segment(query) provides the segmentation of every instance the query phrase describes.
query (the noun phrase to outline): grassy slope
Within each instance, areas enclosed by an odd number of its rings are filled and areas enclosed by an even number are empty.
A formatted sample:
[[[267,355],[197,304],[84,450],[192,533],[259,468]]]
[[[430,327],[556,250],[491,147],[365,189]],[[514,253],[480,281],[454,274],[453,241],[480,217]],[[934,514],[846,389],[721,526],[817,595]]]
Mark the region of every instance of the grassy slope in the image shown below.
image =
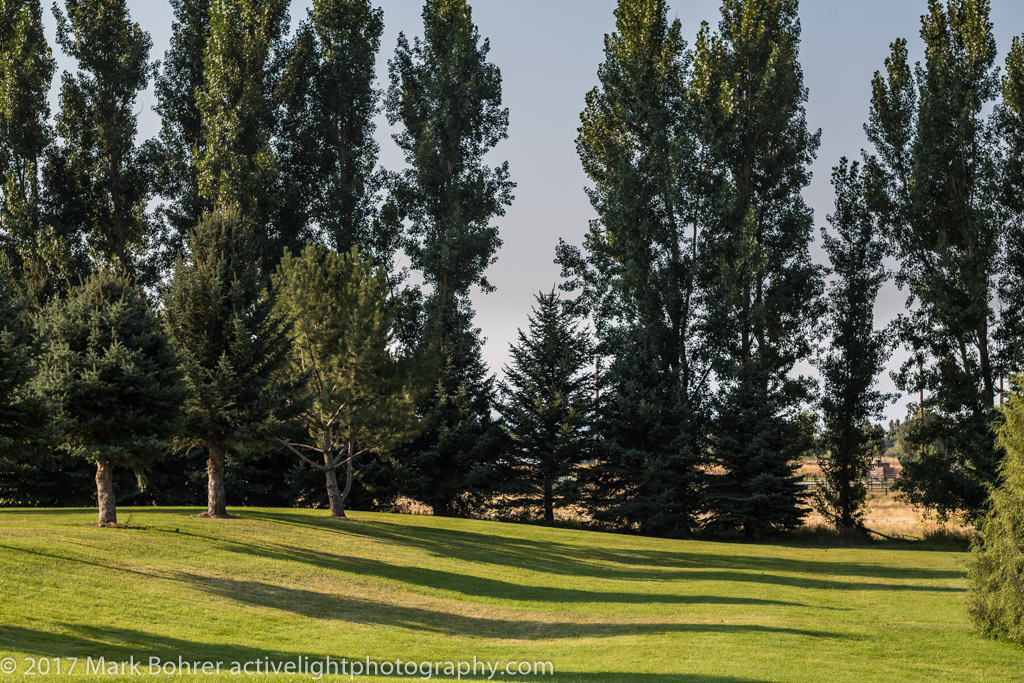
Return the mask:
[[[648,683],[689,680],[1009,680],[1021,676],[1024,651],[976,635],[964,610],[963,553],[934,550],[861,548],[810,548],[673,541],[464,520],[355,513],[351,522],[331,522],[316,511],[246,509],[239,520],[217,521],[194,518],[197,509],[121,509],[121,519],[147,528],[127,530],[86,527],[96,516],[93,510],[45,511],[0,509],[0,656],[35,656],[178,657],[200,660],[283,659],[296,656],[421,660],[553,660],[558,681],[638,681]]]

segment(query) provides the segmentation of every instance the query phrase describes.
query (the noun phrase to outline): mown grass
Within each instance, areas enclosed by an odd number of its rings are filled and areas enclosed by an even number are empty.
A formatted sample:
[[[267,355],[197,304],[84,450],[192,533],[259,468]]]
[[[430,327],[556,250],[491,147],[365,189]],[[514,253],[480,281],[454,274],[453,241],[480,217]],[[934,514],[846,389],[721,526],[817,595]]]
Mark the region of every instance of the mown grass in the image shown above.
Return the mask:
[[[490,522],[362,513],[346,523],[325,519],[321,510],[244,509],[237,520],[199,520],[196,509],[121,509],[120,518],[144,529],[108,529],[85,526],[96,518],[93,510],[0,510],[0,657],[14,657],[23,671],[25,657],[100,657],[116,661],[149,658],[224,661],[342,658],[381,661],[514,660],[553,662],[555,677],[496,677],[492,680],[609,681],[713,681],[1018,680],[1024,671],[1024,650],[980,637],[972,628],[964,608],[963,551],[917,545],[803,546],[798,543],[759,545],[664,540]],[[260,680],[310,680],[306,677],[269,676]],[[173,680],[218,680],[207,676],[180,676]]]

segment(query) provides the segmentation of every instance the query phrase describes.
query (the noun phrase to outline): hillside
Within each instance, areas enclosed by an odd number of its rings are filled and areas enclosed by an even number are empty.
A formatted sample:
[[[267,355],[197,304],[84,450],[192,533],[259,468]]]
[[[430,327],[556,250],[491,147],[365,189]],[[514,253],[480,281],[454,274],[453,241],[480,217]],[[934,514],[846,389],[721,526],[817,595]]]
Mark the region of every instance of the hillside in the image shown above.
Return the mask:
[[[113,661],[203,661],[322,662],[325,657],[362,661],[444,662],[466,660],[552,662],[556,675],[494,676],[493,680],[607,681],[882,680],[1008,680],[1020,674],[1024,651],[982,638],[971,628],[964,607],[963,553],[902,547],[834,548],[671,541],[477,521],[360,513],[347,523],[325,520],[321,510],[244,509],[236,520],[214,521],[195,518],[196,509],[122,509],[120,520],[143,528],[107,529],[83,526],[95,519],[95,510],[0,510],[0,658],[13,657],[22,674],[32,658],[79,657],[71,680],[120,680],[122,676],[83,675],[88,656]],[[174,676],[174,680],[241,680],[226,674]],[[283,675],[241,677],[245,680],[312,680]]]

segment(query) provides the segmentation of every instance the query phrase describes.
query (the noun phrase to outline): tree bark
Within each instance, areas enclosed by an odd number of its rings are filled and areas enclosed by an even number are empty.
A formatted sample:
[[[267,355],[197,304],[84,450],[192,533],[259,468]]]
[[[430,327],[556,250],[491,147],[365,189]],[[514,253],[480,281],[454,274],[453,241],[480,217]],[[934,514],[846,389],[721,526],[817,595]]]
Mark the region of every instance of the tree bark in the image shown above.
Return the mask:
[[[207,463],[208,487],[208,511],[201,516],[209,518],[229,518],[226,509],[226,496],[224,480],[225,462],[225,450],[219,447],[210,447]]]
[[[338,486],[334,456],[329,452],[324,452],[325,464],[325,474],[328,497],[332,518],[345,519],[344,504],[344,500]]]
[[[98,508],[99,508],[98,525],[117,524],[116,507],[113,478],[113,464],[104,459],[97,459],[96,463],[97,467],[96,477]]]

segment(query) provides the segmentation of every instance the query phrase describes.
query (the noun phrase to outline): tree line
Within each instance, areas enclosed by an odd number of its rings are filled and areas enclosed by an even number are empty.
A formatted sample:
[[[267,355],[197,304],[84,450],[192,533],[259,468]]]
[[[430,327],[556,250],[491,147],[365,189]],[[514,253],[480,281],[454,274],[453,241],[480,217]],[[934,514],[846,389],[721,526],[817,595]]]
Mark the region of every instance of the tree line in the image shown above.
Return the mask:
[[[374,81],[385,17],[369,0],[315,0],[292,34],[285,0],[171,0],[175,18],[169,49],[160,65],[150,60],[151,39],[130,17],[125,0],[67,0],[55,9],[58,45],[77,65],[61,76],[57,112],[47,102],[56,68],[38,0],[0,1],[0,333],[0,501],[22,505],[100,505],[99,524],[116,523],[116,501],[189,505],[206,498],[208,517],[224,517],[231,504],[323,505],[340,518],[348,505],[391,509],[401,497],[418,501],[439,515],[499,514],[553,522],[558,507],[584,511],[600,526],[668,536],[731,535],[758,538],[797,528],[808,508],[795,463],[818,454],[825,481],[813,502],[839,529],[863,530],[866,473],[884,435],[875,424],[889,400],[875,381],[897,345],[911,352],[896,377],[900,390],[923,398],[908,414],[900,495],[940,514],[982,519],[1003,460],[1001,403],[1024,359],[1024,206],[1024,43],[1015,39],[1003,68],[998,65],[987,0],[930,0],[922,17],[923,61],[913,65],[900,37],[872,81],[867,150],[834,166],[835,207],[820,235],[829,264],[814,263],[815,217],[803,198],[821,135],[807,126],[797,0],[723,0],[717,29],[702,23],[691,46],[663,0],[619,0],[594,89],[586,94],[577,143],[595,217],[582,245],[559,243],[560,290],[541,293],[499,382],[484,364],[469,293],[494,289],[485,275],[502,244],[495,223],[514,199],[510,168],[486,157],[509,133],[501,76],[464,0],[425,0],[422,38],[400,36],[384,89]],[[405,168],[380,168],[373,119],[382,110],[394,127]],[[137,97],[153,81],[162,128],[153,140],[137,140]],[[907,298],[905,312],[879,330],[873,312],[883,284],[893,279]],[[795,372],[806,361],[818,365],[820,384]]]

